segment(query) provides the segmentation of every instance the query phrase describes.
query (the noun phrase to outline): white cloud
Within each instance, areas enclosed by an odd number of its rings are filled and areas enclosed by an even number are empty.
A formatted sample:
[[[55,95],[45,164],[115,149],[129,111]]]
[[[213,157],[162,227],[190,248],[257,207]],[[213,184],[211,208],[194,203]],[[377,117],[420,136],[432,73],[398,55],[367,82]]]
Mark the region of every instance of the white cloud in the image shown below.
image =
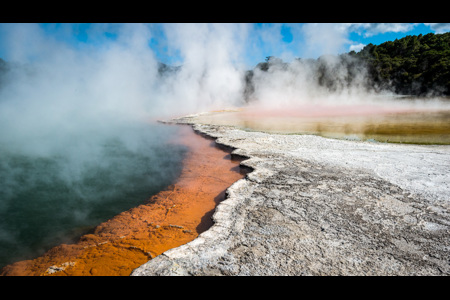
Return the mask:
[[[369,37],[375,35],[390,32],[407,32],[413,29],[417,24],[413,23],[354,23],[349,25],[349,30],[357,32],[364,35],[365,37]]]
[[[443,33],[448,32],[450,31],[450,23],[423,23],[428,26],[429,26],[431,30],[435,31],[435,33],[439,34]]]
[[[358,52],[363,49],[366,45],[361,43],[357,44],[350,45],[349,50],[349,51],[353,51]]]

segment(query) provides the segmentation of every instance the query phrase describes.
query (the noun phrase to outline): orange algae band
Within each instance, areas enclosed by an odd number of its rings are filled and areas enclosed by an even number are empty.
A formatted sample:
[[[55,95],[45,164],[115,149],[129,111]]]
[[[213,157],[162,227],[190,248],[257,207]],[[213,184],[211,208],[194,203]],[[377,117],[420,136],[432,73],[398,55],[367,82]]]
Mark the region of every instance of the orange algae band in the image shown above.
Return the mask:
[[[243,178],[248,171],[239,166],[240,160],[231,158],[230,151],[219,146],[212,140],[195,133],[191,127],[186,125],[167,125],[171,126],[180,126],[180,133],[176,142],[187,146],[189,150],[183,164],[181,175],[173,185],[153,196],[145,203],[122,213],[99,225],[89,234],[83,235],[76,244],[65,244],[55,247],[36,259],[17,262],[4,267],[1,271],[0,275],[15,276],[128,276],[134,269],[163,252],[191,241],[212,225],[211,217],[217,204],[225,199],[225,190],[239,179]]]

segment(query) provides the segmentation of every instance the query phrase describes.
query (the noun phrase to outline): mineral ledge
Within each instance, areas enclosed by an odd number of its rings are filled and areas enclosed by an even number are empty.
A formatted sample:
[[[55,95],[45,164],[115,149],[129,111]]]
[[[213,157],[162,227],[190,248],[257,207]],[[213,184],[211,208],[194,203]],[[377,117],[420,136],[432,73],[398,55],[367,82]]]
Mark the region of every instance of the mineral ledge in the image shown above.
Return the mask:
[[[449,212],[450,190],[450,146],[426,146],[337,140],[310,135],[284,135],[245,131],[229,126],[196,123],[196,114],[169,121],[173,123],[191,124],[195,130],[215,138],[217,143],[234,148],[232,154],[248,158],[240,163],[254,170],[228,188],[226,200],[218,205],[213,216],[214,225],[191,242],[167,251],[134,270],[131,276],[164,275],[250,275],[254,276],[281,275],[450,275],[450,216]]]

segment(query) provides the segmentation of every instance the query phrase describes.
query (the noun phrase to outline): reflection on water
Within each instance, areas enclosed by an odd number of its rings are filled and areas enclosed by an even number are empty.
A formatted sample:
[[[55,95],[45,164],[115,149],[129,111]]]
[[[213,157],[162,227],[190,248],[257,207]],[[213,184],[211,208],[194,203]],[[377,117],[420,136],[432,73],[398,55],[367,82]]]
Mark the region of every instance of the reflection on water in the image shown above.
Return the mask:
[[[366,140],[382,142],[422,144],[450,144],[450,109],[441,107],[411,106],[406,105],[386,107],[386,106],[353,105],[351,106],[304,106],[293,109],[270,109],[248,108],[236,111],[222,112],[216,112],[210,115],[205,115],[198,118],[198,122],[223,125],[231,125],[249,131],[261,131],[273,133],[292,134],[313,134],[333,138],[352,140]],[[408,101],[402,98],[402,104]]]

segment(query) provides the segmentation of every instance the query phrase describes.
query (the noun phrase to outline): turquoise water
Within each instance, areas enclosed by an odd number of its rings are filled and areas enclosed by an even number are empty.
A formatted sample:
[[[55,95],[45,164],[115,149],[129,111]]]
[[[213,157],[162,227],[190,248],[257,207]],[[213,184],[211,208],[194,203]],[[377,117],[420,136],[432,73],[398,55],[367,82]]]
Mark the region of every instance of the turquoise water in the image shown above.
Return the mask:
[[[73,241],[82,234],[86,233],[100,223],[122,212],[145,202],[148,198],[164,189],[178,177],[181,171],[182,161],[187,150],[184,146],[175,144],[170,141],[176,138],[179,127],[154,123],[156,124],[128,124],[119,128],[117,135],[103,132],[65,136],[56,146],[48,147],[45,141],[54,142],[54,138],[42,139],[40,143],[35,140],[32,144],[35,149],[41,143],[45,145],[38,151],[32,151],[5,143],[0,145],[0,268],[16,261],[35,258],[56,245]]]

